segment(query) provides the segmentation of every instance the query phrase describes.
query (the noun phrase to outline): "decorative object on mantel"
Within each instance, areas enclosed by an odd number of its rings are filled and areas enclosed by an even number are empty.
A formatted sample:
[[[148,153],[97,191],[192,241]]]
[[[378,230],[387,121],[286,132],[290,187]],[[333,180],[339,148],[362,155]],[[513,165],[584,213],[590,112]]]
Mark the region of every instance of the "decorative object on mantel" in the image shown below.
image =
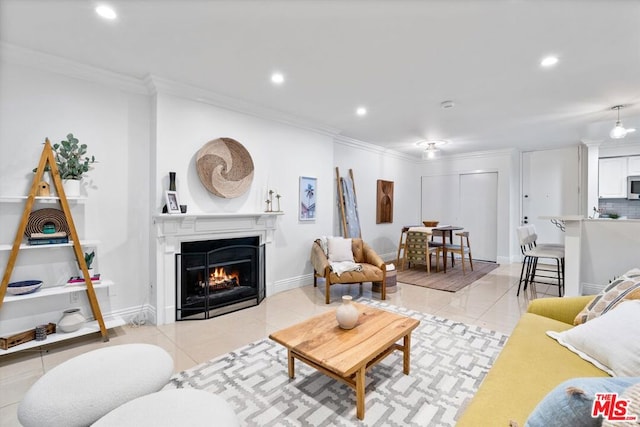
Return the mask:
[[[376,215],[376,224],[385,223],[392,223],[393,221],[394,181],[377,180],[377,192]]]
[[[58,328],[63,332],[67,333],[74,332],[78,330],[82,327],[86,320],[82,314],[79,308],[72,308],[64,311],[62,316],[58,323]]]
[[[266,209],[265,212],[281,212],[280,203],[280,199],[282,196],[275,191],[273,190],[268,190],[267,194],[267,198],[265,201],[266,205]],[[274,195],[275,194],[276,201],[276,205],[274,208],[273,201]]]
[[[196,156],[196,169],[200,180],[207,190],[217,196],[225,198],[235,198],[240,196],[248,190],[253,179],[254,171],[254,166],[251,156],[244,146],[234,139],[225,137],[216,139],[208,142],[199,150]]]
[[[299,221],[314,221],[316,218],[317,183],[317,178],[301,176],[299,180],[300,183],[299,188]]]
[[[181,211],[177,193],[176,191],[166,191],[165,193],[166,209],[166,213],[173,214],[177,214],[181,213]]]
[[[63,140],[59,143],[53,144],[53,150],[59,174],[62,180],[66,196],[80,196],[80,183],[85,173],[89,171],[91,164],[95,163],[95,156],[87,157],[87,144],[79,144],[79,140],[70,133],[67,136],[67,140]]]
[[[175,193],[176,195],[175,197],[171,196],[171,201],[176,203],[175,205],[172,203],[172,207],[174,207],[178,204],[176,186],[176,172],[170,171],[169,174],[169,186],[168,191]],[[166,202],[162,209],[162,213],[177,213],[175,209],[172,209],[172,212],[169,212],[167,207],[169,202],[168,201],[168,196],[165,192],[165,200]],[[186,213],[186,207],[184,212],[181,213]]]
[[[169,191],[176,191],[176,184],[175,180],[176,176],[176,172],[169,172]]]

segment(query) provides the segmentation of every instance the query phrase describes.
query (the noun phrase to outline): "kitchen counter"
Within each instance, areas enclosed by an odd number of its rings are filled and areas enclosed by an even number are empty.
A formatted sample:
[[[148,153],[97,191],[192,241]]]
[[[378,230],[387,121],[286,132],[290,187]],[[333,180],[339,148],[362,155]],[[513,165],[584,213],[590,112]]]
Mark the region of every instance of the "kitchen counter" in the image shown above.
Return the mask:
[[[539,218],[562,223],[565,228],[565,296],[574,296],[598,293],[614,278],[635,267],[640,267],[640,259],[637,254],[640,253],[640,219],[606,218],[590,219],[577,215],[562,215],[558,216],[544,216]]]

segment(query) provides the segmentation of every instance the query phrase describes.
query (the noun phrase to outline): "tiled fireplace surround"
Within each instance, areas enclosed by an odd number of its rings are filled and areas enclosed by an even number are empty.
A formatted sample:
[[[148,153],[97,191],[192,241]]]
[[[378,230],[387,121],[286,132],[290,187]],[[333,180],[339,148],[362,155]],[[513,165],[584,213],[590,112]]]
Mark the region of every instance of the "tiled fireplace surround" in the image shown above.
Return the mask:
[[[156,256],[155,275],[153,282],[156,291],[152,293],[152,304],[155,308],[155,321],[158,325],[176,322],[176,293],[175,272],[176,254],[180,251],[181,243],[185,242],[244,237],[259,236],[259,244],[265,244],[265,279],[267,292],[269,296],[273,278],[273,268],[271,244],[276,227],[277,213],[219,213],[217,214],[180,214],[172,215],[168,214],[156,215],[153,219],[156,234],[155,245]]]

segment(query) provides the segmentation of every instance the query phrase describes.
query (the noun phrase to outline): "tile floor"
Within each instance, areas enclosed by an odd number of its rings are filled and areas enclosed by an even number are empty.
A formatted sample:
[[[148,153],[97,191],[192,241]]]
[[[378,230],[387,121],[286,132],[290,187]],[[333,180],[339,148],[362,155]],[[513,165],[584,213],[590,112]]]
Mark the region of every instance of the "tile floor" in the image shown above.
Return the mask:
[[[19,401],[31,385],[45,372],[71,357],[103,346],[137,342],[156,344],[167,350],[174,358],[176,372],[186,369],[266,336],[272,332],[300,321],[310,316],[336,307],[340,302],[340,296],[345,294],[360,295],[359,285],[332,285],[332,302],[329,306],[324,303],[324,287],[316,288],[311,285],[277,294],[267,298],[258,306],[208,320],[186,321],[168,325],[123,326],[110,331],[110,341],[104,344],[96,335],[67,341],[49,346],[44,350],[24,351],[0,357],[0,426],[6,427],[19,425],[16,414]],[[524,292],[516,298],[517,285],[521,264],[515,263],[501,266],[457,293],[438,291],[411,285],[398,284],[396,293],[386,294],[388,303],[508,333],[512,330],[521,314],[525,311],[529,301]],[[364,284],[361,296],[378,300],[379,294],[372,294],[370,284]],[[538,284],[539,296],[553,296],[557,288],[545,289]]]

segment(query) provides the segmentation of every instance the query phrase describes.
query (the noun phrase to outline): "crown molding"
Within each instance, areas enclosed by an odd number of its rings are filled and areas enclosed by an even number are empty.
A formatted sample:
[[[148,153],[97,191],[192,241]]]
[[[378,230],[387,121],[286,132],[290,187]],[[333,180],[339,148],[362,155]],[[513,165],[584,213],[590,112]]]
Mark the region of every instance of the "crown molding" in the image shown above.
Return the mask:
[[[377,154],[392,157],[403,160],[413,161],[411,162],[419,163],[419,159],[413,156],[377,145],[352,138],[341,135],[334,135],[334,143],[340,144],[349,147],[371,152]]]
[[[427,159],[421,160],[421,164],[426,164],[441,160],[467,159],[476,158],[482,158],[500,156],[512,156],[521,153],[521,151],[515,148],[509,148],[507,149],[503,149],[483,151],[455,154],[447,155],[432,159]]]
[[[25,48],[4,42],[0,42],[0,60],[7,63],[25,66],[59,74],[69,77],[100,84],[136,94],[148,95],[149,93],[142,80],[122,74],[113,72],[103,69],[53,55]]]
[[[144,78],[145,85],[151,94],[167,94],[226,109],[268,120],[274,121],[324,135],[333,137],[341,131],[339,129],[314,122],[289,114],[273,109],[265,107],[240,99],[224,95],[199,87],[171,80],[161,77],[153,75],[149,75]]]

